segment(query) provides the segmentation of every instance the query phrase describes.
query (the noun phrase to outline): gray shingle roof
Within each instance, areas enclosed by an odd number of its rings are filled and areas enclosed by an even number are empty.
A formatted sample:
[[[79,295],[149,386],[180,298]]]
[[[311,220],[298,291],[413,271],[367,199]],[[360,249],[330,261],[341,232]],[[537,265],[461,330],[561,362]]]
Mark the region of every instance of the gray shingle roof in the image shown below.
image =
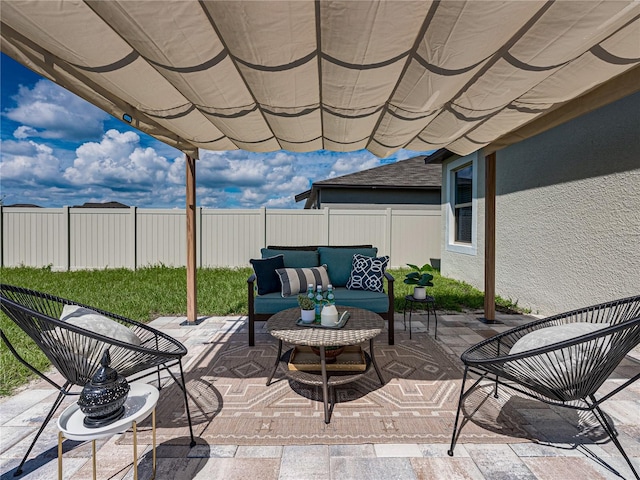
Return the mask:
[[[129,208],[129,206],[116,201],[110,201],[101,203],[97,202],[86,202],[81,205],[76,205],[72,208]]]
[[[425,155],[412,158],[349,174],[325,180],[314,182],[314,186],[336,186],[369,187],[374,186],[379,187],[402,188],[441,188],[442,165],[436,164],[424,164]]]
[[[425,164],[425,156],[417,156],[412,158],[333,178],[314,182],[312,188],[295,196],[295,202],[306,200],[305,208],[311,208],[316,198],[318,191],[325,187],[342,188],[356,188],[369,189],[374,188],[409,189],[441,189],[442,166],[438,164]]]

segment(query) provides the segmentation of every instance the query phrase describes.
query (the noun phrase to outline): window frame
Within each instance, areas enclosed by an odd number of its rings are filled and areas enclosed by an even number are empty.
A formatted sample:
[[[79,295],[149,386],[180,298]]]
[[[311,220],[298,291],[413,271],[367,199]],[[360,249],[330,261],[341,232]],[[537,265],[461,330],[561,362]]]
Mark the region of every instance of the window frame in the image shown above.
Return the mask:
[[[477,153],[470,156],[462,157],[447,164],[445,178],[445,199],[446,203],[445,230],[445,250],[452,252],[473,255],[477,255],[477,200],[478,178],[478,163]],[[456,172],[469,166],[472,168],[472,192],[471,207],[472,211],[471,220],[471,243],[455,241],[456,229],[455,208],[456,180]]]

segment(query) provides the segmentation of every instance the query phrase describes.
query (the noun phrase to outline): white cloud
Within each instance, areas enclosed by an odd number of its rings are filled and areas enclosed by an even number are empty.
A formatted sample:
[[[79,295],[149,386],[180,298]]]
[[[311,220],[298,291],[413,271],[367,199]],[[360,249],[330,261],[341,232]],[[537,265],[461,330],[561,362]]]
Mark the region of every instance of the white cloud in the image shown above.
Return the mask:
[[[196,162],[196,176],[198,187],[198,203],[211,208],[257,208],[261,206],[272,206],[293,208],[302,206],[295,203],[294,196],[310,187],[311,181],[302,171],[306,170],[305,161],[312,154],[300,155],[284,152],[258,154],[246,152],[212,152],[202,151],[200,160]],[[184,183],[184,162],[175,161],[170,176],[173,182],[180,178]],[[318,173],[316,168],[313,172]]]
[[[6,109],[3,114],[12,121],[23,124],[14,131],[15,138],[22,139],[37,137],[47,139],[82,140],[99,137],[103,132],[103,123],[110,118],[108,114],[59,86],[47,80],[40,80],[32,88],[20,86],[17,93],[13,98],[17,104],[14,108]]]
[[[345,175],[351,173],[377,167],[381,165],[380,159],[377,158],[366,152],[366,154],[360,153],[356,155],[345,156],[341,156],[333,165],[328,178],[332,178]]]
[[[15,130],[13,136],[17,139],[22,140],[26,139],[30,137],[38,137],[38,132],[34,128],[27,126],[22,125]]]
[[[288,197],[280,197],[278,198],[270,199],[263,205],[267,208],[281,209],[285,209],[292,208],[295,204],[294,200]],[[299,207],[304,205],[303,202]]]
[[[274,167],[279,166],[289,165],[294,162],[296,158],[296,154],[281,152],[277,152],[272,156],[268,157],[266,161],[270,165]]]
[[[151,148],[143,148],[139,146],[140,138],[135,132],[126,132],[122,133],[115,130],[109,130],[99,143],[95,142],[87,142],[76,149],[77,158],[73,161],[73,165],[65,170],[63,176],[70,182],[77,185],[98,185],[102,186],[111,185],[115,191],[125,190],[129,191],[142,190],[148,191],[155,186],[164,184],[169,170],[169,163],[165,158],[160,156]]]
[[[43,181],[48,184],[56,182],[59,172],[59,163],[57,158],[53,154],[53,150],[49,146],[36,143],[32,141],[26,142],[15,142],[9,145],[5,142],[2,143],[3,156],[3,160],[0,166],[0,173],[3,183],[10,182],[26,185],[35,185]],[[9,146],[9,153],[4,147]],[[13,150],[14,154],[10,153]]]
[[[170,165],[167,174],[167,181],[175,185],[185,185],[186,173],[186,168],[185,161],[184,157],[176,157]],[[196,172],[198,172],[198,168],[196,165]],[[196,163],[196,164],[200,161],[197,161]]]

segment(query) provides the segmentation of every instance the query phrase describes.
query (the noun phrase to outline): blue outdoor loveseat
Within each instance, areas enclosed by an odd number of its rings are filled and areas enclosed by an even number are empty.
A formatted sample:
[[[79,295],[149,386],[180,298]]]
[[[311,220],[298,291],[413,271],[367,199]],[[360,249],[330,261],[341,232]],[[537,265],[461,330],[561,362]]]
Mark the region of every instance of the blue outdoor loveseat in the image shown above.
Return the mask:
[[[254,272],[248,279],[248,294],[249,326],[248,333],[250,346],[255,345],[255,321],[267,321],[273,314],[286,309],[298,306],[297,295],[283,296],[279,283],[277,290],[273,288],[267,293],[259,293],[261,284],[260,275],[270,275],[273,269],[269,264],[270,260],[282,255],[285,268],[308,268],[326,265],[327,272],[334,289],[336,305],[341,306],[361,308],[376,312],[388,322],[388,344],[394,345],[394,294],[393,287],[394,278],[389,272],[384,271],[384,291],[379,292],[362,289],[348,289],[347,285],[352,269],[352,261],[355,253],[368,257],[377,257],[377,248],[370,245],[359,245],[357,246],[271,246],[261,249],[261,259],[251,261],[254,267]]]

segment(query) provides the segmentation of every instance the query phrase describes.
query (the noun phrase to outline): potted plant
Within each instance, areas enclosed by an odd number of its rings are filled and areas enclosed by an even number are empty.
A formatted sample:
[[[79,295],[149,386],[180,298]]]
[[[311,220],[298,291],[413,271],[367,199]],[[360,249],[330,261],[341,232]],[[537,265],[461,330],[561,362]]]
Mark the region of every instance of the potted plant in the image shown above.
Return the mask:
[[[298,299],[298,303],[301,309],[301,316],[302,322],[307,323],[312,323],[315,319],[315,301],[304,294],[299,294],[297,298]]]
[[[411,264],[406,265],[415,271],[407,273],[404,280],[404,283],[410,285],[414,285],[413,297],[416,299],[421,300],[426,298],[426,289],[425,287],[434,285],[431,281],[434,277],[428,271],[433,271],[433,267],[427,263],[421,267]]]

